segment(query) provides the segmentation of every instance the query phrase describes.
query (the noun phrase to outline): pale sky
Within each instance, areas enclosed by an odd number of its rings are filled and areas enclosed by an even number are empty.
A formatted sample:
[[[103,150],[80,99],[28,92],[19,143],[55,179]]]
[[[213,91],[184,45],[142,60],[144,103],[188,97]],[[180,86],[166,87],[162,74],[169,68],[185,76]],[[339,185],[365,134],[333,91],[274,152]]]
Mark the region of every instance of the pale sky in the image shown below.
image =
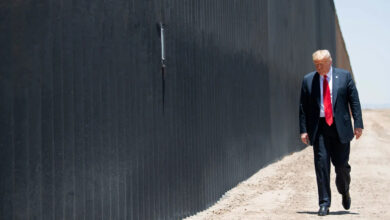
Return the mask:
[[[390,38],[390,0],[334,0],[342,32],[350,59],[356,82],[359,93],[361,103],[363,107],[390,108],[390,67]]]

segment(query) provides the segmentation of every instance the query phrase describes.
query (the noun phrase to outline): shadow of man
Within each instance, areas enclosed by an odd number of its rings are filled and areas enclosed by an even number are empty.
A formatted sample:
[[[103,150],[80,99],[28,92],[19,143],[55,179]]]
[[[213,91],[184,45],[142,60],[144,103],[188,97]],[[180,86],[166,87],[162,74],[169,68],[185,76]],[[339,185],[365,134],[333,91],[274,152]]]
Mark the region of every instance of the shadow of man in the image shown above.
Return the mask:
[[[347,211],[331,211],[330,210],[329,215],[359,215],[359,213]],[[295,213],[302,214],[306,214],[317,215],[318,213],[319,212],[309,211],[299,211]]]

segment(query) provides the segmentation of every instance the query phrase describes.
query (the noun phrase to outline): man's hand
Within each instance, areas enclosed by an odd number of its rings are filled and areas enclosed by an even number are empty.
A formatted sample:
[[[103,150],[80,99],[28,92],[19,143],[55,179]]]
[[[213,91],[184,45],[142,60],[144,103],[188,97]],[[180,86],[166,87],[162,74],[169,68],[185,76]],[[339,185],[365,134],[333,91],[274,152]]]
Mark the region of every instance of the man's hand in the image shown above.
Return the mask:
[[[362,130],[364,129],[360,128],[355,128],[354,131],[354,135],[356,136],[356,140],[359,139],[362,134]]]
[[[308,133],[302,133],[301,136],[301,141],[307,145],[309,145],[309,138]]]

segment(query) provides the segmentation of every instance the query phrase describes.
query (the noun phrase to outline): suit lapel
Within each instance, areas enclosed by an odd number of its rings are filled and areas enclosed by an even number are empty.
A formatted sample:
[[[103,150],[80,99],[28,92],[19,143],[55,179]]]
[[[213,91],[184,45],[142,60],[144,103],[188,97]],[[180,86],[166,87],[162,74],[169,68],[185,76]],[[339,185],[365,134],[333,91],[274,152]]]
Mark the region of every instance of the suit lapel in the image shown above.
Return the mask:
[[[339,86],[339,78],[338,73],[336,69],[332,67],[333,68],[332,79],[332,104],[333,108],[334,108],[337,98],[337,94]]]
[[[320,78],[318,73],[315,73],[314,77],[313,78],[313,89],[312,91],[315,98],[317,102],[318,108],[320,108],[321,103],[321,99],[320,95],[321,97],[320,86]]]

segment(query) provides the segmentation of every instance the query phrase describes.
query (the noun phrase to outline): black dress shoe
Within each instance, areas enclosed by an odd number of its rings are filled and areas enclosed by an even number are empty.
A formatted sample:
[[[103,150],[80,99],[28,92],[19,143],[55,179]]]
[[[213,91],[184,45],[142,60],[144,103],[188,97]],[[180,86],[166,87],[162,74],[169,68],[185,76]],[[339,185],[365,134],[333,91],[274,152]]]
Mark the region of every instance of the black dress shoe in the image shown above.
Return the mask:
[[[351,198],[349,192],[348,192],[342,195],[342,203],[343,207],[347,210],[350,208],[351,204]]]
[[[319,217],[320,216],[324,216],[328,214],[329,214],[329,207],[325,206],[320,206],[320,208],[318,212]]]

